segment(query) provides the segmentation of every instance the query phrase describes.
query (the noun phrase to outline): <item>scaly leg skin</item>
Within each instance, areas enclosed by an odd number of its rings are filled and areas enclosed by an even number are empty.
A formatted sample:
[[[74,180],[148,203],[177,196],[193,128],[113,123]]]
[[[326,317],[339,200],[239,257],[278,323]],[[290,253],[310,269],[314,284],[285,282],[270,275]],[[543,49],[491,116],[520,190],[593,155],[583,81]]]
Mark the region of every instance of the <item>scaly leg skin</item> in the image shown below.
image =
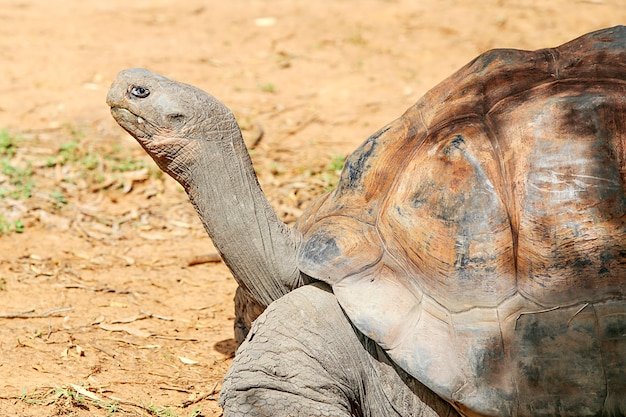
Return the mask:
[[[314,284],[297,289],[271,304],[253,324],[249,335],[238,351],[233,364],[225,378],[220,399],[226,417],[251,416],[293,417],[300,416],[351,416],[374,417],[403,416],[457,416],[456,411],[447,403],[392,364],[382,350],[352,327],[333,295],[325,284]]]
[[[238,347],[244,341],[250,329],[252,322],[264,311],[265,307],[258,302],[241,287],[237,287],[234,299],[235,309],[235,315],[234,330],[235,338]]]

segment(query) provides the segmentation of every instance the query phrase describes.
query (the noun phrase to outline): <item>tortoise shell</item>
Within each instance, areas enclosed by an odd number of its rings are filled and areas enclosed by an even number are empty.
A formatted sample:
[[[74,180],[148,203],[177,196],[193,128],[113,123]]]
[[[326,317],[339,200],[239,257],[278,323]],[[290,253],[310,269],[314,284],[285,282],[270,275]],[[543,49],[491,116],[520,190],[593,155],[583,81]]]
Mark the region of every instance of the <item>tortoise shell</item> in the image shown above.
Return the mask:
[[[386,349],[391,358],[406,371],[468,415],[599,415],[605,412],[626,415],[626,27],[616,27],[591,33],[556,48],[528,51],[503,49],[486,52],[434,88],[399,118],[373,135],[348,158],[337,189],[315,203],[296,225],[304,237],[298,259],[303,274],[330,283],[341,306],[358,329]]]

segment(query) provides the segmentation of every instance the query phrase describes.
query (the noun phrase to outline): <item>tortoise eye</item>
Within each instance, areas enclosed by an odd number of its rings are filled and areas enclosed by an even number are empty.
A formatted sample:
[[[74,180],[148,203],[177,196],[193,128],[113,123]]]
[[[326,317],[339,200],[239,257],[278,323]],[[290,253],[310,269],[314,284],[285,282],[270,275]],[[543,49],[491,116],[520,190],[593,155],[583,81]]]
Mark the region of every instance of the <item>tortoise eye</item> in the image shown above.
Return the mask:
[[[149,96],[150,92],[146,87],[138,86],[131,86],[130,90],[130,94],[138,98],[144,98],[148,96]]]

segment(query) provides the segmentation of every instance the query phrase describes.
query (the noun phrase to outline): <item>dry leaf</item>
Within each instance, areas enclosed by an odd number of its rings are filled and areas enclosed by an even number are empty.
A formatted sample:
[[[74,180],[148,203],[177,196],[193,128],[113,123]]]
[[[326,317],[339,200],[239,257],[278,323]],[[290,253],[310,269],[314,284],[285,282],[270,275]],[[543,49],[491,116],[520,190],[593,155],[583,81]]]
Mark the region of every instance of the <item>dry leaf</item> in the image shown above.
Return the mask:
[[[85,354],[85,353],[82,347],[78,345],[74,346],[75,350],[79,357],[80,356],[84,356]]]
[[[276,23],[276,19],[275,17],[267,16],[269,17],[264,17],[255,19],[255,25],[258,27],[270,27],[275,25]]]
[[[139,349],[157,349],[161,348],[161,345],[155,344],[150,344],[146,345],[138,346]]]
[[[131,257],[123,255],[115,255],[119,258],[125,261],[125,266],[131,266],[135,264],[135,259]]]
[[[130,317],[118,319],[116,320],[111,320],[112,325],[113,324],[130,323],[145,318],[145,315],[141,314],[137,315],[135,315]]]
[[[109,307],[116,308],[126,308],[129,306],[126,304],[114,301],[111,301],[109,305]]]
[[[185,364],[189,365],[193,365],[198,364],[198,362],[181,356],[178,356],[179,360]]]
[[[83,387],[74,384],[70,384],[71,387],[79,394],[91,399],[95,401],[102,402],[102,400],[94,394]]]

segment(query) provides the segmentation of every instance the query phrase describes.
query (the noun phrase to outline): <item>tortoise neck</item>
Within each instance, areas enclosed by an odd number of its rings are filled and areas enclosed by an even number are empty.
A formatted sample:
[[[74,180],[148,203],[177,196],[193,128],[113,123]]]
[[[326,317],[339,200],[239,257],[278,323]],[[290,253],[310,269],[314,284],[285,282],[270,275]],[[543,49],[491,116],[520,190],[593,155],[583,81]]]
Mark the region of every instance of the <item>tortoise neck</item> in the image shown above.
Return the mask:
[[[266,306],[302,284],[296,262],[296,252],[299,241],[296,233],[279,219],[262,191],[236,121],[230,132],[219,132],[220,138],[211,137],[201,141],[200,155],[185,183],[181,182],[214,244],[239,285],[261,304]]]

